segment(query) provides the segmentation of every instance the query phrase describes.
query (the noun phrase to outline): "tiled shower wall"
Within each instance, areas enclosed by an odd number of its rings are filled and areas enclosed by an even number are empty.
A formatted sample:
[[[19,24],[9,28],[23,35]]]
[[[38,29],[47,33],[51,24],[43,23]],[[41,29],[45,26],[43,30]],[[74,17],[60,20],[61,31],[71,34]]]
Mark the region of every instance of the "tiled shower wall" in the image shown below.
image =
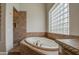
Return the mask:
[[[26,12],[22,11],[14,11],[13,23],[14,27],[13,25],[14,33],[14,42],[18,42],[19,41],[25,37],[24,33],[26,33]]]

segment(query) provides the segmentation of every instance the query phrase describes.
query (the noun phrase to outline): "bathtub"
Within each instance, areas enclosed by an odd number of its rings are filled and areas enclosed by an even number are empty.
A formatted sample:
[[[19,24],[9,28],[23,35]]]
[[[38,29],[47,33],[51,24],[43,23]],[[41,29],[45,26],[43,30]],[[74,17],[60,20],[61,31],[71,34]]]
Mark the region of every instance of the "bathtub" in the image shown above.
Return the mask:
[[[21,41],[21,44],[23,44],[27,46],[31,49],[39,53],[44,54],[58,54],[58,44],[54,41],[44,37],[27,37],[29,38],[25,38],[25,39]]]

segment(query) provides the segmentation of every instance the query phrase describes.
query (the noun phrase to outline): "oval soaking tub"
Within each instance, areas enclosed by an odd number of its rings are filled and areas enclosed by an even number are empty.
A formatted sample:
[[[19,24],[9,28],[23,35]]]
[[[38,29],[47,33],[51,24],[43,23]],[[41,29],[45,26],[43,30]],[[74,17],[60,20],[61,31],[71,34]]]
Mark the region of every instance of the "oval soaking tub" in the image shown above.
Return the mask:
[[[58,51],[58,44],[54,41],[44,37],[27,37],[29,38],[25,38],[21,43],[23,43],[27,46],[33,50],[35,50],[37,52],[41,52],[43,54],[52,54],[52,52],[57,51]]]

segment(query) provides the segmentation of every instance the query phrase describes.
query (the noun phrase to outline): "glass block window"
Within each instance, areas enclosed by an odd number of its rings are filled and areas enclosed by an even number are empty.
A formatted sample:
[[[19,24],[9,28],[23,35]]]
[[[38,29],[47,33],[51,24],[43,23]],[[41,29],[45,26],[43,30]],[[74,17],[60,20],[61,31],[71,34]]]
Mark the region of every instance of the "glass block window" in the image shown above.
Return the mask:
[[[51,9],[49,12],[49,32],[57,33],[62,34],[69,34],[69,4],[67,3],[62,3],[58,4],[55,4]]]

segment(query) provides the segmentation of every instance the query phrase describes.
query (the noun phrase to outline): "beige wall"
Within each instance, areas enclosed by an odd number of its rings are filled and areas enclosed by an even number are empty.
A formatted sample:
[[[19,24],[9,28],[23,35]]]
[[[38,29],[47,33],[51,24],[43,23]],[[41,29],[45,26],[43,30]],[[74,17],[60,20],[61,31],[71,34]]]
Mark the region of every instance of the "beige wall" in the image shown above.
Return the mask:
[[[79,3],[73,3],[75,4],[71,3],[69,7],[70,13],[70,33],[71,35],[75,35],[79,36]]]
[[[6,51],[5,40],[5,15],[4,17],[5,13],[5,4],[1,4],[1,6],[4,8],[1,8],[1,34],[0,47],[0,52],[3,52],[1,53],[0,54],[4,54],[5,53],[2,53]]]
[[[47,3],[46,6],[46,32],[48,32],[48,27],[49,29],[48,24],[49,24],[48,22],[49,18],[48,20],[49,14],[48,16],[49,11],[54,4],[55,3]]]
[[[35,4],[31,3],[32,4],[25,3],[27,4],[24,3],[19,5],[21,6],[20,7],[21,11],[26,11],[27,13],[27,17],[26,15],[27,21],[26,19],[27,23],[26,26],[27,32],[45,32],[46,31],[45,26],[46,19],[45,18],[45,4],[41,4],[39,3],[37,4],[33,3]]]

